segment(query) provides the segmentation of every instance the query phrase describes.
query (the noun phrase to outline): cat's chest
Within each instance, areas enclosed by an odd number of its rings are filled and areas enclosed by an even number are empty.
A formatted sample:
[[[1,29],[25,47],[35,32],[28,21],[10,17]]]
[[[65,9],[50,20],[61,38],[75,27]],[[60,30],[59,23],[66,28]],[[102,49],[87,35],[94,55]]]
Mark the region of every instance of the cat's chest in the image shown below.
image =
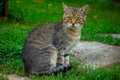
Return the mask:
[[[67,37],[71,40],[71,44],[75,43],[75,42],[79,41],[80,37],[80,32],[79,31],[74,29],[75,28],[68,28],[66,31]]]
[[[62,29],[62,30],[58,32],[55,36],[53,40],[53,44],[58,48],[64,47],[65,49],[69,49],[75,45],[75,43],[79,41],[80,37],[79,33],[80,32],[69,29]]]
[[[79,31],[75,31],[74,29],[69,28],[68,30],[67,28],[67,33],[68,41],[68,45],[66,47],[67,51],[68,50],[75,46],[76,42],[78,42],[80,38],[80,34]]]

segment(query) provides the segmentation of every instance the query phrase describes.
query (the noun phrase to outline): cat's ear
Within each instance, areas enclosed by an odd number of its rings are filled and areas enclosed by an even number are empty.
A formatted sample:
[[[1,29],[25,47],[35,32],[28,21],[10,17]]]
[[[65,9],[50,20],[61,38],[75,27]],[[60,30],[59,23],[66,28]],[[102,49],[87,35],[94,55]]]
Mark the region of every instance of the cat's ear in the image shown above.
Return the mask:
[[[65,12],[68,8],[69,7],[62,2],[62,5]]]
[[[82,7],[82,10],[85,15],[86,15],[89,8],[89,5],[84,5],[86,6]]]

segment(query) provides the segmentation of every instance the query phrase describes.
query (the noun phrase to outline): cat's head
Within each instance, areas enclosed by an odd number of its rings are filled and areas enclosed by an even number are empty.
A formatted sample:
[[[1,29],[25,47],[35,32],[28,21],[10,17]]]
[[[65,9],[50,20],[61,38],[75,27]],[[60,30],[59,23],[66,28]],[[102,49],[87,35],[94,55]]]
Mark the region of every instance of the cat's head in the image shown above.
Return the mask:
[[[77,8],[69,7],[63,3],[62,4],[64,9],[63,22],[63,26],[68,27],[81,28],[84,23],[86,20],[86,15],[89,7],[90,6],[86,5],[80,8]]]

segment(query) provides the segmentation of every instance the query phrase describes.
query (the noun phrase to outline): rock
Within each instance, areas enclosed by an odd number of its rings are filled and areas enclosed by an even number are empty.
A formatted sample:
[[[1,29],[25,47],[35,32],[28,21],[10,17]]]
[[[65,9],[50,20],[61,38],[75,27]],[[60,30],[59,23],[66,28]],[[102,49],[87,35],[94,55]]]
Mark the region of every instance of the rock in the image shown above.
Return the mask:
[[[96,42],[78,42],[76,45],[70,52],[74,54],[74,58],[75,60],[79,60],[84,63],[84,66],[87,66],[88,65],[94,68],[100,68],[98,67],[108,66],[108,65],[120,62],[120,47],[108,45]]]
[[[118,38],[119,39],[120,38],[120,34],[99,34],[99,36],[110,36],[114,38]]]

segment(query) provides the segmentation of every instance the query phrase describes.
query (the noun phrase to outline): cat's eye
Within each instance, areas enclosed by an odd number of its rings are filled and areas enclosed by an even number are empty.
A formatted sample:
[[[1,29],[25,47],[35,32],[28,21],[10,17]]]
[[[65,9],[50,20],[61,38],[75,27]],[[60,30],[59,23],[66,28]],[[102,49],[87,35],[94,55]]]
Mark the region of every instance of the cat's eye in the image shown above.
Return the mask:
[[[67,19],[71,19],[71,17],[67,17]]]
[[[82,18],[78,17],[77,20],[80,20]]]

